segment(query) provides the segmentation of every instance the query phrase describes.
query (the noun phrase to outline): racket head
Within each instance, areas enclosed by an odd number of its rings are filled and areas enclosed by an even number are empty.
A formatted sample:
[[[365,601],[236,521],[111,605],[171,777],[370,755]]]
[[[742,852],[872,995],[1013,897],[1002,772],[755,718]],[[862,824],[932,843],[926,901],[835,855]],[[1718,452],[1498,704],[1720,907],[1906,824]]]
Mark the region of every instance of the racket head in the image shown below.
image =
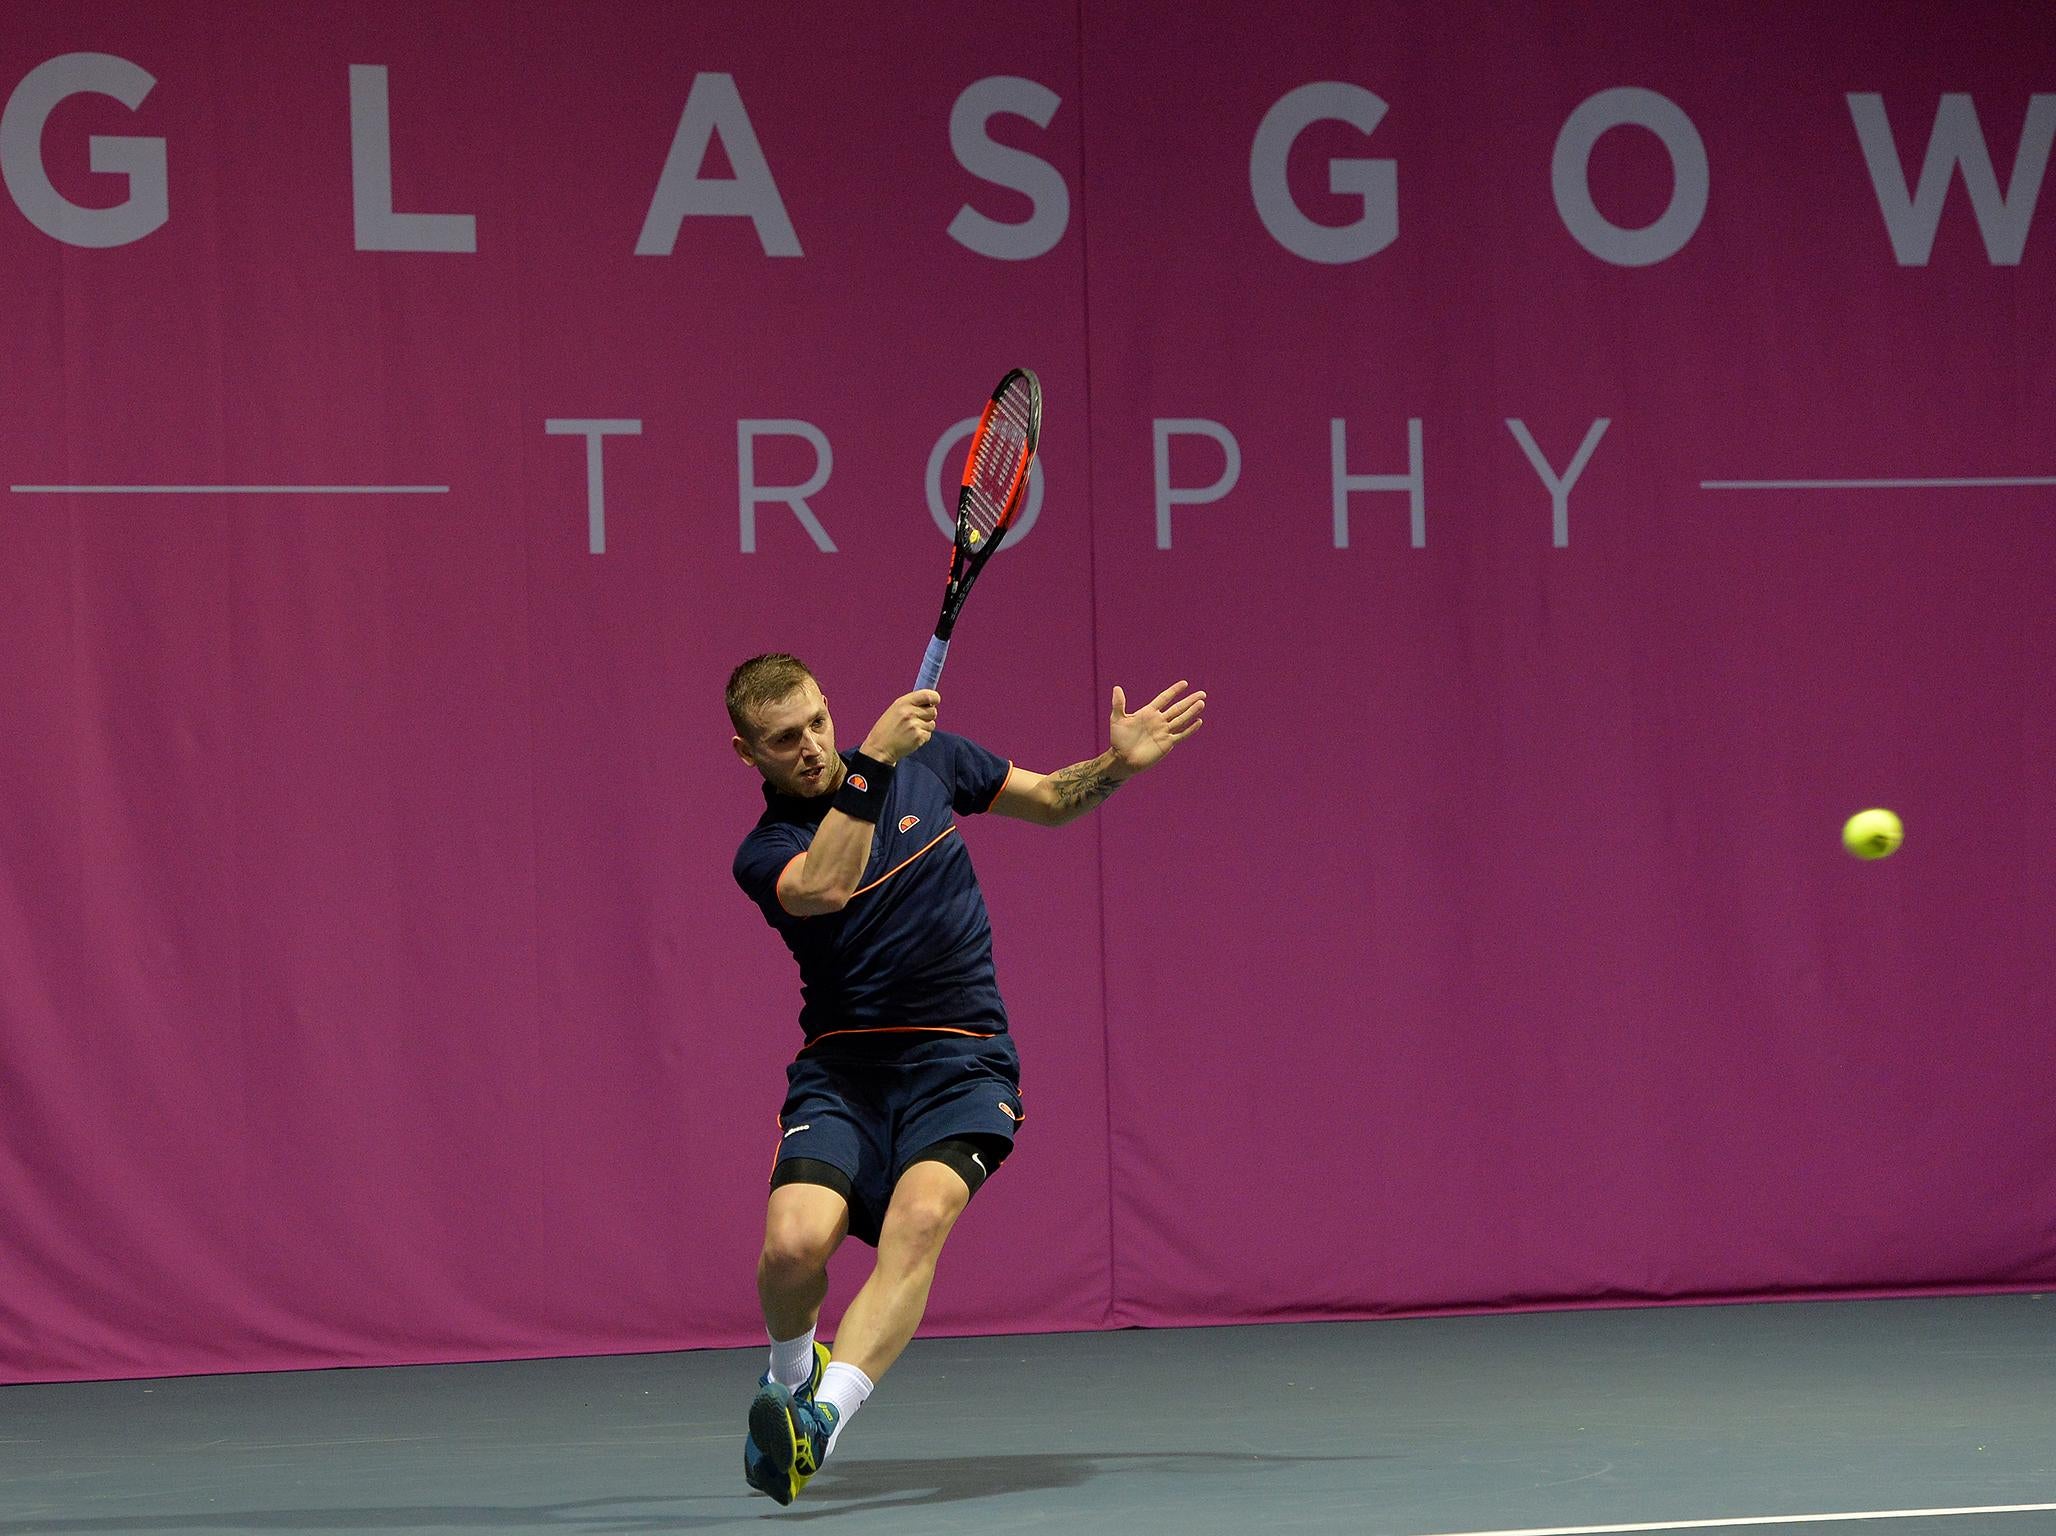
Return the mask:
[[[1030,369],[1012,369],[993,391],[973,433],[960,486],[956,541],[965,555],[986,556],[996,549],[1013,523],[1021,505],[1039,439],[1043,400],[1038,379]]]
[[[948,585],[935,632],[936,640],[946,643],[975,578],[1013,525],[1023,501],[1042,423],[1042,393],[1034,372],[1017,368],[1008,372],[993,391],[972,436],[960,487]]]

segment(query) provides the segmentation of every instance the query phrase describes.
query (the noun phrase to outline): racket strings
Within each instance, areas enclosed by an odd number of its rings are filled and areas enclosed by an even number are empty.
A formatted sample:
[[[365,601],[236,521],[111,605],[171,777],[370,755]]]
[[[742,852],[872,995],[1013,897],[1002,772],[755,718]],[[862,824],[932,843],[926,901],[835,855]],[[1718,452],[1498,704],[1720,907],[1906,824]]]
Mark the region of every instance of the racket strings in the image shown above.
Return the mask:
[[[1009,498],[1025,448],[1025,437],[1016,437],[995,421],[995,429],[986,433],[973,456],[968,508],[973,526],[983,534],[991,534],[1005,515]]]
[[[1038,433],[1039,402],[1037,390],[1019,383],[1002,391],[991,403],[972,449],[965,479],[964,516],[981,539],[989,536],[1004,523],[1018,500],[1025,468]]]

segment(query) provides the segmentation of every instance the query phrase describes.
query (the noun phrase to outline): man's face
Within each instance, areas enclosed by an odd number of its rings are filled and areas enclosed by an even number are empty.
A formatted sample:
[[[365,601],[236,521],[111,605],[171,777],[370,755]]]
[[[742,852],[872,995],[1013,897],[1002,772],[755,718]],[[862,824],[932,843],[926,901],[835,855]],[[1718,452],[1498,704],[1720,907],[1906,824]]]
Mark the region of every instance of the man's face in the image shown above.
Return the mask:
[[[738,756],[755,767],[773,788],[790,796],[811,797],[832,793],[839,788],[845,769],[836,753],[833,723],[824,697],[812,679],[775,704],[756,711],[751,732],[731,738]]]

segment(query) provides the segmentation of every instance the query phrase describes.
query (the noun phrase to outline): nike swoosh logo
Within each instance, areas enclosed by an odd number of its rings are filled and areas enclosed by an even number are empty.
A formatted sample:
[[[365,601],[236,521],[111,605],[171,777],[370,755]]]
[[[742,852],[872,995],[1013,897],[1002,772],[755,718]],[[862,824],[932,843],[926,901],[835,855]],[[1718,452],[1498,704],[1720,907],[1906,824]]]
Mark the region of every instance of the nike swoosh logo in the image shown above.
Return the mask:
[[[982,1172],[989,1172],[985,1167],[981,1155],[975,1151],[970,1154],[972,1159],[978,1166]]]
[[[811,1128],[810,1122],[793,1128],[784,1132],[781,1137],[781,1140],[789,1138],[792,1135]]]

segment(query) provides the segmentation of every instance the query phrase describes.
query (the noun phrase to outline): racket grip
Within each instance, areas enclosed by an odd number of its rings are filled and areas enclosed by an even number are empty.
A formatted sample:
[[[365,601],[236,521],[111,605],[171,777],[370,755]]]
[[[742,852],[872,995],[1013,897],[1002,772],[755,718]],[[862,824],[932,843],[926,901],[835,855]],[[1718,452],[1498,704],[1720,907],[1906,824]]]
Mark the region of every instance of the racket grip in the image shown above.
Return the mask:
[[[916,690],[933,688],[939,680],[949,646],[949,641],[938,636],[931,638],[923,658],[915,686]]]

